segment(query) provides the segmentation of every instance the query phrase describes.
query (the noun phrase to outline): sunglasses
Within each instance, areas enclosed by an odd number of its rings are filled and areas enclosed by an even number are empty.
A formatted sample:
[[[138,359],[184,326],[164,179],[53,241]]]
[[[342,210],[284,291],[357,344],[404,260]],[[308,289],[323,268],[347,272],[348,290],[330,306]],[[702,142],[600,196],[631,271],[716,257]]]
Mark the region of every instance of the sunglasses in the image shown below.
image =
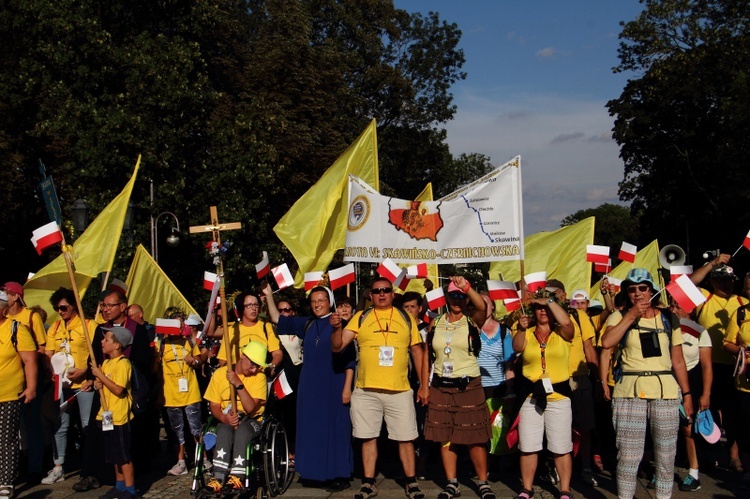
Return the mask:
[[[640,284],[640,285],[629,286],[627,290],[629,294],[630,293],[634,293],[637,291],[643,293],[650,290],[650,286],[644,284]]]
[[[71,306],[69,305],[59,305],[53,307],[53,310],[63,312],[65,312],[71,308]]]
[[[392,292],[394,288],[390,287],[380,287],[382,288],[371,289],[371,294],[387,294]]]
[[[288,313],[292,312],[292,309],[290,308],[280,308],[277,310],[281,313]]]
[[[464,299],[468,296],[466,294],[458,292],[452,292],[448,293],[449,298],[460,300]]]

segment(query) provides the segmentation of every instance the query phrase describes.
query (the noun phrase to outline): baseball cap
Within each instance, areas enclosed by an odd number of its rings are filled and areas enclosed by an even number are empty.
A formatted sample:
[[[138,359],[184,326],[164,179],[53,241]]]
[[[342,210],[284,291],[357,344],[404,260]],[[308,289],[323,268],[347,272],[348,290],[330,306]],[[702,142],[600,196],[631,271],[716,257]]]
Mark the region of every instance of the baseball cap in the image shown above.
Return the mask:
[[[728,278],[735,279],[736,277],[733,268],[723,263],[716,266],[709,274],[709,278],[717,278],[715,279]]]
[[[564,292],[565,292],[565,287],[563,283],[559,280],[557,279],[550,279],[546,281],[546,283],[545,288],[550,291],[559,289],[560,290]]]
[[[124,349],[132,344],[133,335],[127,328],[120,326],[115,326],[111,327],[102,327],[103,330],[112,332],[114,337],[121,346],[123,350]]]
[[[262,368],[266,368],[267,347],[260,342],[256,341],[250,341],[246,346],[242,348],[241,353],[247,357],[250,361],[256,364]]]
[[[589,300],[590,298],[587,292],[583,289],[578,289],[572,292],[571,299],[576,300]]]
[[[202,324],[203,322],[201,318],[201,317],[196,314],[190,314],[186,320],[185,319],[185,324],[189,326],[198,326]]]
[[[461,294],[467,297],[466,293],[452,282],[449,285],[447,290],[448,294],[452,293],[456,293]]]
[[[695,431],[704,437],[707,442],[712,444],[717,442],[721,436],[721,431],[714,421],[711,414],[710,410],[705,410],[703,411],[699,411],[696,417],[694,427],[695,425]]]
[[[15,294],[19,296],[22,306],[26,306],[25,302],[23,299],[24,291],[23,287],[20,283],[16,282],[8,282],[4,284],[2,289],[6,292],[10,292]]]

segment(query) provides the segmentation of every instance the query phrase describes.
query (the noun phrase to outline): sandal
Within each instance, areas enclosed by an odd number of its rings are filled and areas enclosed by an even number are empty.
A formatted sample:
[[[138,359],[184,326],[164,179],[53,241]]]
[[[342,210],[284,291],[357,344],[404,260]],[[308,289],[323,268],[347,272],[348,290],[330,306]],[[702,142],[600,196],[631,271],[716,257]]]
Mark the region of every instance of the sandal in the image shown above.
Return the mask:
[[[375,485],[373,484],[363,483],[359,491],[354,495],[354,499],[367,499],[371,498],[376,497],[378,493]]]
[[[560,494],[559,499],[573,499],[574,496],[573,496],[572,492],[565,491],[561,491]]]
[[[496,499],[496,495],[488,484],[483,484],[479,486],[479,496],[483,499]]]
[[[533,498],[534,494],[534,490],[521,489],[521,491],[518,495],[513,498],[515,499],[529,499]]]
[[[459,497],[461,494],[459,486],[457,483],[448,483],[444,489],[438,494],[437,499],[452,499],[455,497]]]
[[[0,497],[5,498],[9,498],[13,497],[14,491],[14,487],[11,485],[0,485]]]
[[[412,499],[425,499],[425,495],[416,482],[412,483],[406,484],[405,490],[405,494],[407,498]]]

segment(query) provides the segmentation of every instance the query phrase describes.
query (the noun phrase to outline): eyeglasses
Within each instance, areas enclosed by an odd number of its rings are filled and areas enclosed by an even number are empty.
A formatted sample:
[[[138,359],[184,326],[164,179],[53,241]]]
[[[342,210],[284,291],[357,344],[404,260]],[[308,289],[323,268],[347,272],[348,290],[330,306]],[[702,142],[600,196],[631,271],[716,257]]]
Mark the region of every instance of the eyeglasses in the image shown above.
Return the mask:
[[[119,305],[121,305],[125,302],[112,303],[114,304],[103,302],[101,306],[104,309],[111,309]]]
[[[281,313],[288,313],[292,312],[292,309],[290,308],[280,308],[277,310]]]
[[[628,293],[634,293],[637,291],[643,293],[650,290],[650,286],[649,286],[645,284],[639,284],[641,285],[637,285],[629,286],[627,290]]]
[[[244,308],[259,308],[260,306],[260,304],[258,303],[251,303],[249,304],[243,304]]]
[[[53,310],[62,312],[66,312],[67,310],[71,308],[71,306],[69,305],[59,305],[53,307]]]
[[[452,292],[448,293],[449,298],[460,300],[467,298],[467,295],[463,293],[457,292]]]
[[[382,288],[371,289],[371,294],[387,294],[392,292],[394,288],[390,287],[380,287]]]

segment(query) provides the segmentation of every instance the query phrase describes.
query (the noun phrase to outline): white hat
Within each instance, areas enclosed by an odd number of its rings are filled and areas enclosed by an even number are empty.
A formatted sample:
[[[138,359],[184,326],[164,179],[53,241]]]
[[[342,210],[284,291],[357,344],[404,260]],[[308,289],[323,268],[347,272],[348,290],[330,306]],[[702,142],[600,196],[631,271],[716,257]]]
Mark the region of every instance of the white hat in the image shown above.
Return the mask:
[[[185,319],[185,324],[189,326],[198,326],[202,324],[203,322],[200,316],[196,314],[190,314],[186,320]]]
[[[590,298],[587,292],[583,289],[578,289],[572,292],[571,299],[574,300],[589,300]]]

